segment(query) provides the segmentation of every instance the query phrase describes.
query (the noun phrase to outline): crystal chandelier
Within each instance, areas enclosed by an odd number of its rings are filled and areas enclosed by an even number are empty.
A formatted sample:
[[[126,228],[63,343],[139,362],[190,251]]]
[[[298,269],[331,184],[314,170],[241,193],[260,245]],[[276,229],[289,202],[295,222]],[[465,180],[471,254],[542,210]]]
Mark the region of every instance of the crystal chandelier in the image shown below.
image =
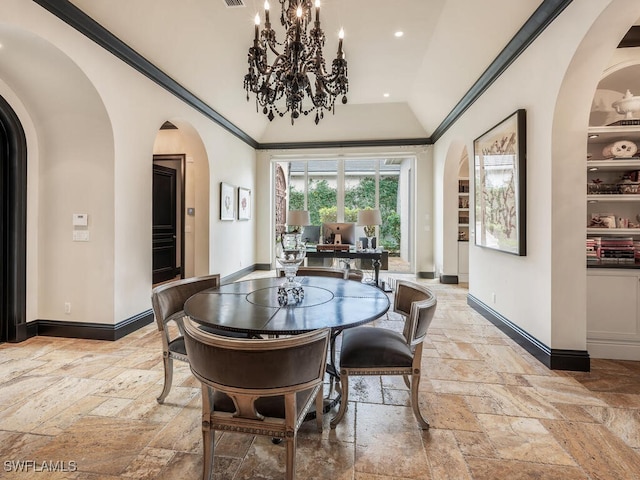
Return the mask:
[[[249,68],[244,80],[244,87],[249,101],[249,92],[256,93],[256,108],[262,107],[262,111],[272,121],[276,113],[281,117],[290,112],[292,125],[301,114],[307,115],[315,110],[315,124],[323,118],[325,110],[334,112],[336,99],[340,96],[343,104],[347,103],[348,80],[347,75],[347,64],[342,47],[344,32],[340,31],[337,55],[333,61],[331,71],[327,71],[322,51],[325,41],[325,35],[320,25],[320,0],[315,0],[315,7],[311,0],[278,0],[281,5],[280,21],[287,31],[283,42],[276,41],[276,33],[271,27],[269,16],[269,2],[265,1],[265,20],[264,27],[260,33],[260,16],[256,13],[254,45],[249,48],[248,59]],[[269,50],[275,56],[270,64],[268,57]],[[312,22],[312,8],[315,8],[315,21]]]

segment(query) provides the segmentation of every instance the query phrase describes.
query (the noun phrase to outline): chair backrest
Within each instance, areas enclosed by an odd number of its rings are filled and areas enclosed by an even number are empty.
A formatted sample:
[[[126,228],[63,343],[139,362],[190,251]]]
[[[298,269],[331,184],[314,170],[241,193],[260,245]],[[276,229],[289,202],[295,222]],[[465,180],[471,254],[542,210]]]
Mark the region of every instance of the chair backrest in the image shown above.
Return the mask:
[[[364,274],[362,270],[356,269],[347,269],[346,271],[345,269],[346,277],[346,278],[350,280],[354,280],[360,282],[363,280]]]
[[[343,270],[343,269],[328,267],[311,267],[299,266],[296,275],[299,276],[318,276],[338,278],[361,281],[363,277],[363,273],[361,270],[351,269]],[[279,276],[284,276],[284,270],[280,270]]]
[[[330,329],[322,329],[294,336],[272,339],[236,339],[217,335],[201,330],[195,322],[186,316],[184,323],[186,348],[192,372],[202,382],[227,395],[233,399],[237,409],[236,416],[247,418],[256,418],[254,403],[259,397],[284,395],[312,388],[322,383],[324,377]],[[242,396],[246,400],[237,400]]]
[[[428,329],[433,319],[437,303],[436,297],[430,289],[425,286],[404,280],[397,280],[394,301],[394,311],[401,314],[406,318],[404,332],[403,332],[408,344],[413,346],[423,341],[426,335]]]
[[[178,280],[160,285],[152,290],[152,305],[157,325],[159,330],[164,330],[164,326],[169,319],[178,313],[183,311],[186,300],[193,295],[203,290],[220,286],[220,274],[213,274],[213,275],[194,277]]]

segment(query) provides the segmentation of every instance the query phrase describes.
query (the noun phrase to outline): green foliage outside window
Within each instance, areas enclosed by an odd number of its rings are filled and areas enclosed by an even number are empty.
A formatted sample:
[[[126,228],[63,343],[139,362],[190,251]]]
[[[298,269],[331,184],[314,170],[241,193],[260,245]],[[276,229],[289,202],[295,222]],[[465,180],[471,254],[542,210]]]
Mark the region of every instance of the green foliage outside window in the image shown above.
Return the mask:
[[[379,207],[383,221],[380,227],[380,243],[383,247],[391,252],[399,251],[400,242],[400,216],[397,210],[398,186],[399,186],[398,177],[381,177],[379,185]],[[320,225],[324,223],[337,221],[337,190],[329,185],[327,180],[313,180],[309,181],[307,205],[310,215],[312,225]],[[351,207],[345,207],[344,222],[357,222],[358,210],[375,207],[375,177],[363,177],[358,185],[345,190],[345,204]],[[289,194],[289,210],[304,210],[304,193],[290,185]]]

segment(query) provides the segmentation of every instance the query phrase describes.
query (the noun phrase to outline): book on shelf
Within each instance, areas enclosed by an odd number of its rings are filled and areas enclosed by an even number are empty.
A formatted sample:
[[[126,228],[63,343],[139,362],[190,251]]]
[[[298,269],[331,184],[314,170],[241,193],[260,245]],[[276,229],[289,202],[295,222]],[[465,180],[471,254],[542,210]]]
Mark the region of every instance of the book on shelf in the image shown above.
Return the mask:
[[[614,236],[616,237],[587,237],[586,242],[586,255],[587,265],[604,264],[635,264],[637,258],[640,262],[640,241],[634,241],[633,237]]]
[[[606,125],[609,126],[639,126],[640,124],[640,119],[623,119],[611,123]]]

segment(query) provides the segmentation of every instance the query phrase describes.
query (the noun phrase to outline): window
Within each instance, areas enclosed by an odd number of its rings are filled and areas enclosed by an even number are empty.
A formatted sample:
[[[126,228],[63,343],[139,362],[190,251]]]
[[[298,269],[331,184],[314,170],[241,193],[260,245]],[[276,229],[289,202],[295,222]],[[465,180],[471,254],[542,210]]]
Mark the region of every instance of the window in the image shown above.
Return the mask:
[[[377,229],[378,244],[390,252],[390,257],[395,258],[392,271],[411,271],[409,232],[409,199],[411,188],[409,181],[413,158],[347,158],[343,159],[324,159],[283,161],[278,159],[276,168],[285,172],[286,180],[287,210],[309,210],[312,225],[319,227],[324,223],[335,222],[347,222],[356,223],[359,210],[367,208],[377,208],[381,211],[382,223]],[[356,226],[356,238],[365,236],[363,226]]]

